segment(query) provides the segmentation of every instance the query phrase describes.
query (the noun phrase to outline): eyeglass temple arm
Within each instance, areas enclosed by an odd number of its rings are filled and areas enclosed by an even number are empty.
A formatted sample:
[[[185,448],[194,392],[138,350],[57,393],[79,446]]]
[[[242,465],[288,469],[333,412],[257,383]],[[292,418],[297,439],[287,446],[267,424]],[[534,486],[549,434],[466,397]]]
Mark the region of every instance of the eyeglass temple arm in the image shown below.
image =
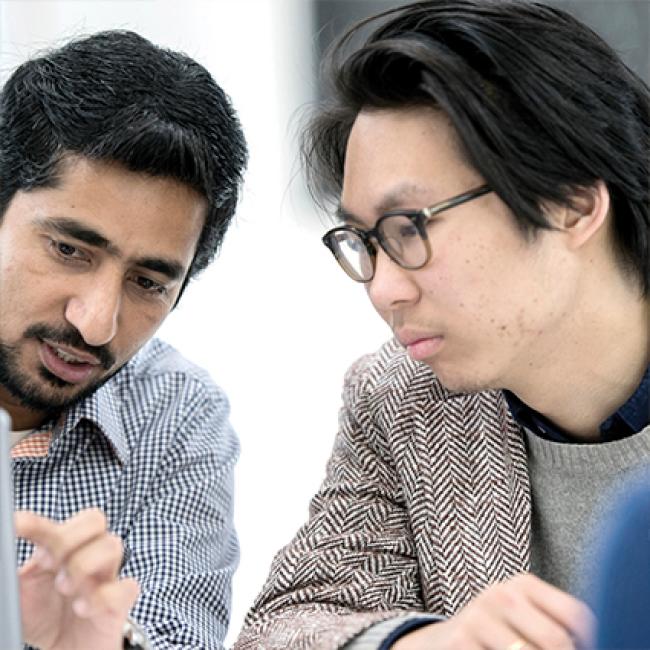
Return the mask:
[[[452,198],[446,201],[427,208],[423,209],[422,213],[428,218],[429,218],[443,211],[451,208],[475,198],[477,198],[492,191],[492,190],[487,184],[478,188],[474,189]]]

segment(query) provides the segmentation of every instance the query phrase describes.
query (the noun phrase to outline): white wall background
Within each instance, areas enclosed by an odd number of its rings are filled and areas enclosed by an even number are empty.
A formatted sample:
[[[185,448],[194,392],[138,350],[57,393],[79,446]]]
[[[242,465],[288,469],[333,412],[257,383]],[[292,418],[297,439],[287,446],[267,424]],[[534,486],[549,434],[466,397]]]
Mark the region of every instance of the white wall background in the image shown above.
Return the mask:
[[[0,77],[3,81],[14,66],[40,49],[57,45],[69,37],[109,28],[132,28],[158,44],[184,51],[206,66],[230,95],[242,121],[251,151],[243,201],[219,259],[190,288],[159,334],[205,368],[231,397],[232,421],[240,436],[243,450],[237,473],[236,521],[241,541],[242,561],[234,583],[233,615],[227,644],[233,643],[247,609],[262,585],[274,552],[287,542],[306,517],[309,499],[320,483],[336,429],[342,376],[347,366],[360,354],[375,349],[390,333],[371,310],[362,287],[351,282],[337,269],[319,240],[326,222],[314,211],[301,182],[296,155],[296,111],[310,102],[314,91],[312,46],[314,42],[308,0],[0,0]]]

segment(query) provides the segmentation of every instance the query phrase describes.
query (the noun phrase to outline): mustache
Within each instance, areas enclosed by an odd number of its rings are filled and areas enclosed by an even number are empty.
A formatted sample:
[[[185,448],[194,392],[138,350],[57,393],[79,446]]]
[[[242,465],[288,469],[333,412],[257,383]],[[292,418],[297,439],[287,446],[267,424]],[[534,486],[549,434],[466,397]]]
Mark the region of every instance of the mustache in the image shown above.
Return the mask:
[[[115,364],[115,357],[107,346],[91,346],[86,343],[80,333],[74,327],[63,327],[57,328],[43,324],[36,324],[31,326],[25,331],[23,336],[28,339],[47,339],[53,342],[71,346],[81,351],[84,351],[96,357],[103,369],[108,370]]]

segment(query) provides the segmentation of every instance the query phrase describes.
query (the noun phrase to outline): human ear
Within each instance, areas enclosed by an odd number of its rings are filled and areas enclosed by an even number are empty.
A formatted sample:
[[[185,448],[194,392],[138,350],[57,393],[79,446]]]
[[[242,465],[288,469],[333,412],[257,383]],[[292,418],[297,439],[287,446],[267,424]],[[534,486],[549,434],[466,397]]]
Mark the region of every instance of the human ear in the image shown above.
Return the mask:
[[[570,199],[570,206],[557,206],[549,216],[554,228],[564,233],[567,243],[572,250],[580,248],[590,241],[605,225],[610,212],[610,194],[604,181],[598,180],[593,185],[581,188],[575,191]]]

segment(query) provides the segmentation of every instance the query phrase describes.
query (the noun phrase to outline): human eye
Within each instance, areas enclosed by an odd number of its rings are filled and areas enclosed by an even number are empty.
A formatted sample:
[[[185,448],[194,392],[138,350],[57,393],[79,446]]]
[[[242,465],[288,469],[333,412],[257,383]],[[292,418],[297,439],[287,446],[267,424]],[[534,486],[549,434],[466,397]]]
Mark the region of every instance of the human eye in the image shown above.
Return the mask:
[[[365,245],[361,238],[357,236],[349,237],[345,242],[348,248],[353,252],[358,253],[365,249]]]
[[[420,236],[415,223],[409,220],[403,219],[399,224],[398,229],[398,233],[401,238],[406,239]]]
[[[404,242],[418,238],[420,233],[415,222],[405,215],[394,214],[389,216],[384,219],[381,225],[382,233],[384,237],[397,240]]]
[[[50,239],[49,242],[49,249],[60,261],[67,262],[87,262],[89,259],[88,255],[79,247],[65,241]]]
[[[134,286],[141,292],[146,295],[154,296],[159,295],[165,295],[169,292],[166,286],[146,276],[140,275],[135,275],[132,279]]]

